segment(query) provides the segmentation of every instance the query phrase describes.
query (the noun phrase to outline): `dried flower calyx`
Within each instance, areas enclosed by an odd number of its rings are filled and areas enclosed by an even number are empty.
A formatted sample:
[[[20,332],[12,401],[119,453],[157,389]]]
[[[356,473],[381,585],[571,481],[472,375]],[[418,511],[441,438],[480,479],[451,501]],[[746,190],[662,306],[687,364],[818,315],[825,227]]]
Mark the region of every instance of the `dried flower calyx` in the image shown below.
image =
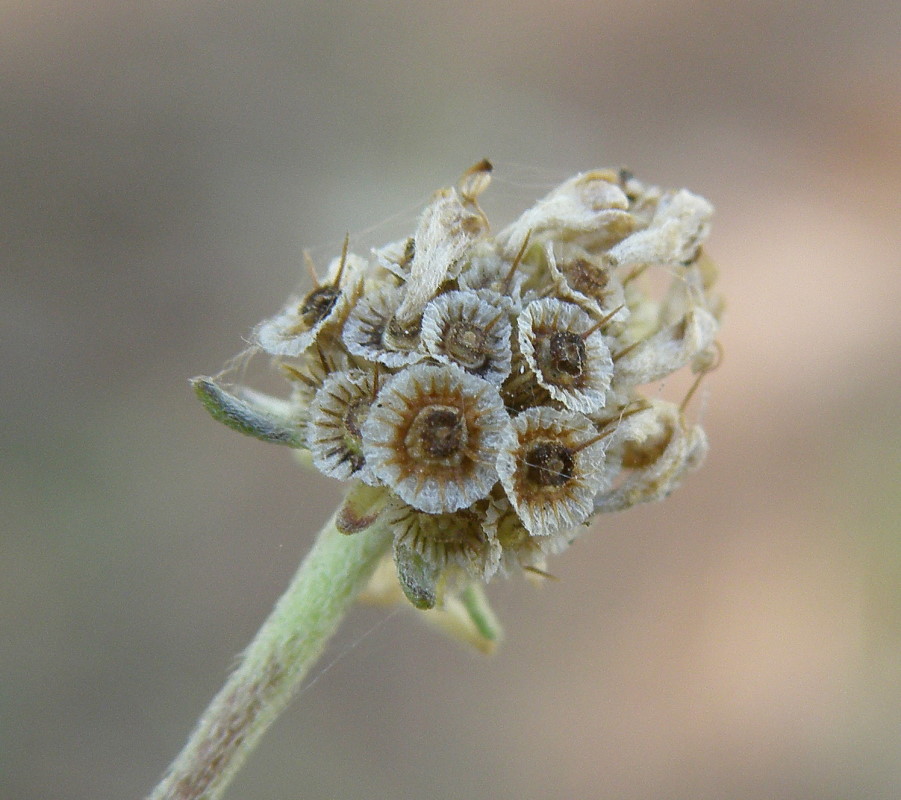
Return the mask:
[[[501,384],[510,373],[512,353],[511,346],[511,322],[506,311],[486,292],[452,291],[438,297],[428,305],[423,316],[422,329],[423,344],[429,355],[441,363],[458,366],[470,373],[496,384]]]
[[[667,191],[643,184],[624,170],[595,170],[565,181],[493,237],[478,200],[490,183],[492,166],[484,160],[465,173],[456,186],[437,191],[409,236],[374,250],[370,261],[349,251],[348,241],[323,280],[254,330],[255,345],[277,358],[295,388],[290,400],[277,402],[249,393],[229,394],[207,379],[198,383],[198,394],[215,416],[240,431],[310,451],[314,467],[333,478],[358,481],[370,512],[345,515],[342,530],[359,535],[378,517],[395,531],[394,556],[401,588],[415,606],[428,609],[465,584],[524,569],[543,575],[546,556],[566,548],[594,515],[665,497],[703,459],[707,441],[700,426],[687,420],[683,403],[670,403],[641,388],[687,366],[701,373],[712,363],[723,303],[714,292],[716,272],[703,250],[712,211],[707,201],[685,190]]]
[[[417,365],[394,376],[380,391],[363,427],[363,452],[376,478],[412,507],[430,513],[441,513],[464,508],[487,495],[497,480],[496,462],[499,451],[509,437],[510,422],[497,389],[488,382],[469,375],[456,367]]]
[[[255,342],[265,351],[273,355],[284,356],[299,356],[314,343],[322,330],[331,323],[340,323],[359,297],[362,289],[363,276],[368,266],[365,260],[347,252],[347,239],[340,258],[330,264],[328,280],[320,284],[314,268],[310,264],[316,286],[302,298],[293,298],[278,315],[259,324],[254,332]]]

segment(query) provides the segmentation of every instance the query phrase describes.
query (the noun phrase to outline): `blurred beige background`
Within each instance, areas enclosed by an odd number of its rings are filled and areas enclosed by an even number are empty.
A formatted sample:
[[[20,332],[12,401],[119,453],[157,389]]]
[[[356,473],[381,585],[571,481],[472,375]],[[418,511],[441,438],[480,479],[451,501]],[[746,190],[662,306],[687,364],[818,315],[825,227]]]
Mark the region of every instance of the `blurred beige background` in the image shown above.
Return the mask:
[[[257,320],[275,311],[301,276],[304,246],[325,257],[338,251],[343,235],[385,222],[411,225],[418,204],[484,155],[498,168],[485,206],[500,215],[529,204],[556,180],[590,167],[627,164],[643,179],[702,192],[718,206],[710,251],[721,265],[729,309],[722,338],[727,360],[705,385],[703,402],[712,451],[706,467],[665,503],[606,519],[551,566],[559,581],[537,589],[519,580],[490,587],[509,638],[495,658],[483,659],[433,634],[408,614],[356,609],[325,661],[352,646],[268,735],[227,796],[255,800],[359,798],[589,798],[627,800],[866,800],[901,797],[901,542],[899,530],[899,335],[901,148],[901,10],[889,0],[814,3],[649,1],[480,3],[46,2],[0,4],[0,194],[2,201],[0,652],[0,797],[10,800],[138,798],[151,788],[294,570],[341,488],[299,471],[285,451],[243,438],[210,421],[191,395],[186,378],[219,369]]]

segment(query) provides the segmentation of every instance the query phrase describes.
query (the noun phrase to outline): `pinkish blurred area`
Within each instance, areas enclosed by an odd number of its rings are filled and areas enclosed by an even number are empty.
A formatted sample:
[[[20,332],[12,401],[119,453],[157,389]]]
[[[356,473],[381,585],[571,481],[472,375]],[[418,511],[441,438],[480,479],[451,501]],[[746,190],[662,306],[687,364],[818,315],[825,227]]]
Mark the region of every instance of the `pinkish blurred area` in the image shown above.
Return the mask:
[[[341,489],[294,466],[289,453],[238,436],[208,419],[187,388],[188,376],[217,371],[301,278],[304,246],[321,258],[338,252],[345,231],[371,245],[412,224],[418,204],[484,155],[497,165],[485,208],[501,220],[574,171],[626,163],[644,180],[699,191],[718,207],[710,252],[719,263],[729,306],[722,338],[727,358],[698,397],[713,449],[707,465],[666,502],[604,519],[551,567],[560,580],[537,588],[521,580],[490,587],[508,639],[489,660],[436,636],[407,611],[355,610],[323,662],[337,660],[265,739],[226,797],[259,800],[399,797],[635,800],[875,800],[901,797],[901,437],[898,304],[901,285],[901,11],[896,3],[657,2],[385,3],[57,3],[35,0],[0,7],[2,290],[0,614],[0,797],[15,800],[138,798],[151,788],[288,579]]]

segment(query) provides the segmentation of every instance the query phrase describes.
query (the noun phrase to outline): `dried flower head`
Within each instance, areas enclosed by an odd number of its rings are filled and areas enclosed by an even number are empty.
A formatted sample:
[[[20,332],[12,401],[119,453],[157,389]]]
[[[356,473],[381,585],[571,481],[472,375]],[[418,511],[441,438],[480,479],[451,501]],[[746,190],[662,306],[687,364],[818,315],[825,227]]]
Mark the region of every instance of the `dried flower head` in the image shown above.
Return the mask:
[[[287,401],[219,390],[211,380],[197,382],[199,396],[219,420],[265,440],[310,449],[313,464],[326,475],[356,482],[339,528],[361,536],[376,518],[392,527],[398,578],[407,597],[420,608],[429,608],[469,582],[522,570],[543,574],[546,556],[566,548],[593,515],[665,497],[702,458],[707,444],[701,427],[687,419],[684,407],[662,400],[656,386],[646,398],[643,387],[687,366],[699,373],[712,368],[723,303],[714,291],[716,271],[703,249],[712,211],[707,201],[685,190],[669,191],[643,184],[626,170],[595,170],[566,180],[493,237],[478,200],[490,183],[492,165],[480,161],[453,186],[436,192],[408,236],[372,250],[371,262],[346,251],[331,264],[327,278],[254,331],[256,345],[277,357],[295,389]]]

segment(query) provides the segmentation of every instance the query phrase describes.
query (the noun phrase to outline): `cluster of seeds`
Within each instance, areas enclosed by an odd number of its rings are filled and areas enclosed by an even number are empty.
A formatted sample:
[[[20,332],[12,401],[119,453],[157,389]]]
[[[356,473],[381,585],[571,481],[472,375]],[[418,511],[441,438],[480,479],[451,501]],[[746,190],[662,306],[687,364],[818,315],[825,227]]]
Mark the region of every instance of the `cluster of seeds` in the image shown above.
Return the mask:
[[[658,390],[640,389],[686,366],[703,375],[714,362],[721,301],[711,292],[716,272],[702,251],[712,210],[705,200],[687,191],[665,191],[642,184],[626,171],[591,171],[565,181],[504,229],[493,233],[477,200],[490,182],[491,165],[483,161],[465,173],[457,185],[438,192],[424,210],[412,236],[377,249],[365,258],[344,250],[310,292],[255,328],[254,344],[279,360],[294,389],[280,419],[293,433],[276,440],[310,449],[313,464],[325,475],[358,482],[368,501],[393,526],[398,577],[408,598],[420,608],[434,605],[448,588],[520,569],[542,572],[547,554],[564,549],[593,515],[664,497],[702,460],[707,445],[702,429],[686,420],[683,405],[660,400]],[[251,434],[273,427],[273,411],[225,394],[234,407],[227,422]],[[349,533],[366,527],[347,525]]]

